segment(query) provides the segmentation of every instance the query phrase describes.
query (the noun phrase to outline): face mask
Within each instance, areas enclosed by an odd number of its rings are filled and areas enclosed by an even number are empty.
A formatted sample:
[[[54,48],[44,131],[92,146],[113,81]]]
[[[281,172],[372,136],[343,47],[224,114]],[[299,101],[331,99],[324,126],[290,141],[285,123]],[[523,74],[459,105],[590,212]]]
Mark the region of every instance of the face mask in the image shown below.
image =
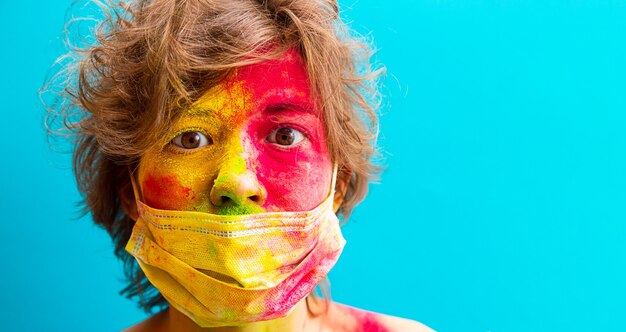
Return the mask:
[[[148,279],[161,293],[172,306],[189,317],[202,327],[234,326],[257,321],[274,319],[286,316],[297,303],[311,292],[335,264],[345,244],[333,207],[334,189],[337,171],[335,166],[330,194],[321,204],[312,210],[299,212],[271,212],[243,215],[217,215],[200,212],[162,210],[151,208],[137,199],[138,217],[126,249],[135,258]],[[135,197],[139,198],[137,187],[132,178]]]

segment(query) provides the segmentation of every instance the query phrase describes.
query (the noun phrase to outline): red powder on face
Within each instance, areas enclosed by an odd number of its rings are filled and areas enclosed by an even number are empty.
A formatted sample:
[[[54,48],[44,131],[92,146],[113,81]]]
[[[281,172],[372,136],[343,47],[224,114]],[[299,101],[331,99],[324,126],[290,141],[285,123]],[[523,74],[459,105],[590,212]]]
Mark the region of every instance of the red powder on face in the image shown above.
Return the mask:
[[[245,134],[249,140],[249,144],[244,144],[245,149],[252,149],[256,152],[248,154],[253,157],[246,161],[248,169],[253,171],[268,194],[264,207],[269,210],[276,209],[284,211],[301,211],[313,209],[324,200],[329,191],[332,168],[321,116],[313,107],[310,90],[310,85],[305,68],[295,50],[289,50],[280,59],[268,61],[244,67],[240,69],[234,79],[243,82],[245,87],[251,94],[251,99],[254,103],[248,113],[248,120],[245,130]],[[283,126],[287,126],[302,132],[307,131],[305,141],[298,145],[280,150],[265,140],[265,136],[279,124]]]
[[[177,178],[171,175],[161,176],[150,174],[148,174],[142,182],[142,193],[146,204],[154,208],[169,210],[183,210],[195,196],[194,195],[192,189],[181,185]]]
[[[255,168],[257,176],[269,194],[266,201],[269,207],[276,207],[284,211],[305,211],[314,208],[325,199],[330,187],[330,181],[332,169],[327,152],[318,154],[313,148],[304,148],[297,152],[281,154],[266,147],[259,147],[260,152],[256,161],[259,165]]]
[[[206,96],[218,117],[217,121],[201,124],[202,118],[189,122],[208,127],[224,136],[214,143],[215,159],[242,158],[245,163],[245,170],[240,163],[236,169],[224,163],[196,164],[186,161],[175,168],[163,169],[163,164],[155,163],[148,167],[142,185],[145,203],[155,208],[173,210],[193,210],[200,206],[213,206],[209,199],[209,193],[214,184],[215,175],[224,173],[234,179],[253,178],[249,176],[242,177],[243,172],[252,172],[256,178],[258,186],[244,193],[250,197],[238,197],[243,201],[258,205],[267,211],[306,211],[315,208],[328,196],[331,180],[332,167],[321,112],[315,108],[311,98],[310,84],[305,67],[296,51],[290,49],[280,58],[238,68],[235,73],[221,83],[218,89],[209,91]],[[289,127],[302,133],[305,138],[293,146],[281,146],[266,139],[279,128]],[[186,174],[186,166],[197,169],[192,177]],[[183,162],[186,156],[175,156],[176,160]],[[238,183],[233,183],[229,190],[233,190]]]

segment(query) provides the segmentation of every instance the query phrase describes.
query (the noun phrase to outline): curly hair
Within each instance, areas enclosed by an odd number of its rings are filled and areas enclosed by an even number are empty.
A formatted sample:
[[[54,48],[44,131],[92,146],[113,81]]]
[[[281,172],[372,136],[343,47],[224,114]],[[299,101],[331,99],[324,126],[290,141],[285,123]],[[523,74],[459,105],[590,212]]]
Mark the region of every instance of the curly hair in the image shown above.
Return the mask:
[[[238,67],[277,58],[290,48],[295,49],[302,58],[309,76],[314,102],[322,111],[331,157],[350,178],[347,191],[338,213],[347,221],[354,207],[366,196],[368,183],[378,170],[372,159],[376,154],[375,144],[378,127],[377,111],[379,98],[377,79],[382,70],[372,70],[370,64],[371,50],[367,42],[355,37],[340,19],[337,2],[330,0],[139,0],[127,2],[99,4],[104,17],[94,31],[95,39],[86,46],[73,49],[70,54],[74,60],[55,76],[62,88],[58,96],[63,106],[48,106],[48,124],[62,120],[63,127],[70,132],[74,144],[73,165],[85,212],[90,212],[95,223],[107,230],[115,245],[115,254],[124,264],[124,271],[129,283],[120,293],[129,298],[138,297],[140,307],[148,312],[167,305],[166,301],[148,281],[136,262],[124,249],[135,222],[125,213],[122,203],[124,197],[133,197],[129,174],[145,152],[166,133],[174,119],[206,90],[220,82]],[[56,83],[51,79],[47,87]]]

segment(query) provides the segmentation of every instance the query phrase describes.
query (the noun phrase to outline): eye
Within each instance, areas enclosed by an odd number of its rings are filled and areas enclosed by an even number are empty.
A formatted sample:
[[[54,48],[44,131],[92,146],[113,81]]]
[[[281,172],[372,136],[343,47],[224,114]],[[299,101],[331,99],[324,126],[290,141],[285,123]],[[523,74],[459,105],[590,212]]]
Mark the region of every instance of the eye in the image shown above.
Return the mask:
[[[180,134],[173,139],[172,139],[171,143],[181,148],[190,150],[195,149],[206,146],[213,143],[212,139],[197,131],[189,131]]]
[[[276,144],[283,146],[292,146],[297,144],[305,138],[303,133],[295,129],[288,127],[283,127],[275,130],[270,133],[266,138],[268,142]]]

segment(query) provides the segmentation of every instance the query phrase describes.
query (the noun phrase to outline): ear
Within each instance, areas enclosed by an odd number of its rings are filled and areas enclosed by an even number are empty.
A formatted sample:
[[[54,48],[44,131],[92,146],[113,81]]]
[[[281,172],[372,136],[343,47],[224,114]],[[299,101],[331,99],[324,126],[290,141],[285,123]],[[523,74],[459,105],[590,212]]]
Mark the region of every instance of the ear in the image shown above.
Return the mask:
[[[337,178],[335,188],[334,198],[333,205],[333,211],[337,212],[343,202],[344,198],[349,186],[350,181],[352,174],[352,170],[345,167],[341,167],[337,174]]]
[[[122,207],[125,212],[132,220],[136,221],[138,216],[137,207],[133,190],[130,179],[126,183],[118,189],[118,193],[119,197]]]

